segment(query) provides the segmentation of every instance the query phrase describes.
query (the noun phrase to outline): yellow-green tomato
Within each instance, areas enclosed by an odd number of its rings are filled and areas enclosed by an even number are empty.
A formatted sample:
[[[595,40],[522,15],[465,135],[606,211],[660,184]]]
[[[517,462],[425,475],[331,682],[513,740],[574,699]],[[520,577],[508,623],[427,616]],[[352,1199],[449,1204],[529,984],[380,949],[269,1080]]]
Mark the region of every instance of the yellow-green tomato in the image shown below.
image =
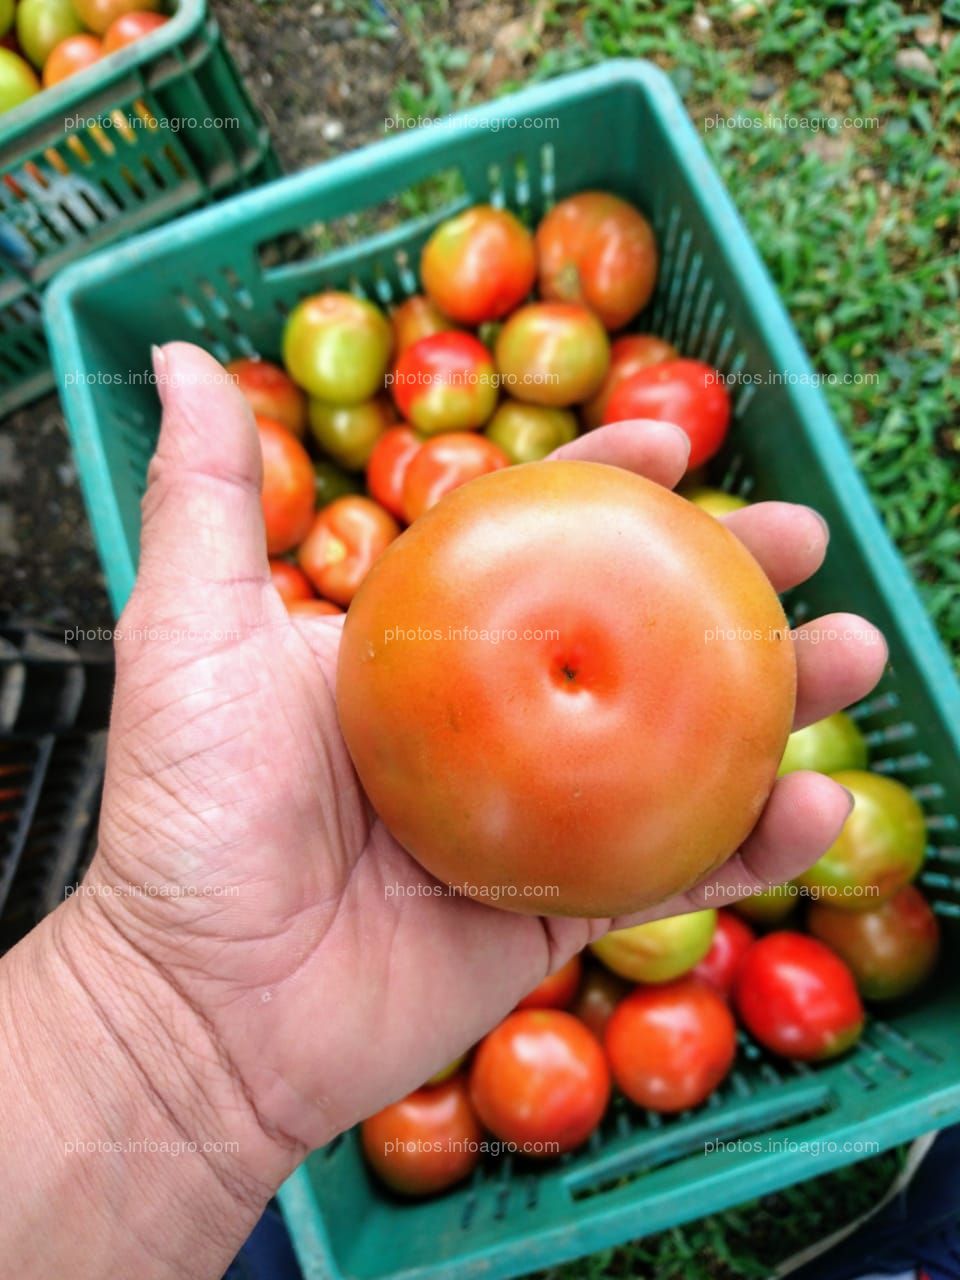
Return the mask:
[[[34,71],[26,61],[10,50],[0,47],[0,113],[8,111],[35,95],[39,91],[40,83]]]
[[[837,840],[815,864],[797,879],[815,897],[841,910],[857,912],[875,909],[915,877],[923,863],[925,848],[925,822],[922,810],[907,787],[890,777],[860,770],[834,772],[833,779],[853,793],[855,805]]]
[[[812,770],[830,775],[843,770],[861,770],[866,767],[868,754],[865,739],[853,720],[843,712],[838,712],[790,734],[778,772],[778,777],[799,770]]]
[[[436,1073],[427,1080],[426,1084],[431,1086],[441,1084],[455,1075],[465,1061],[466,1055],[464,1054],[459,1057]]]
[[[313,397],[338,405],[355,405],[371,399],[381,390],[392,345],[392,329],[386,316],[374,304],[346,293],[330,291],[307,298],[296,306],[288,318],[283,335],[283,358],[289,375]]]
[[[681,495],[708,513],[718,518],[743,508],[749,505],[745,499],[722,490],[705,486],[700,486],[681,491]]]
[[[312,433],[317,442],[328,455],[346,469],[358,471],[365,467],[377,442],[394,420],[392,409],[385,397],[381,396],[357,405],[337,405],[313,398],[309,402],[309,421]]]
[[[14,22],[15,14],[15,5],[14,0],[0,0],[0,36],[5,36],[10,30]]]
[[[42,68],[53,48],[68,37],[82,33],[85,29],[73,8],[72,0],[20,0],[16,14],[16,32],[19,45],[27,59],[38,69]]]
[[[487,437],[502,448],[513,463],[523,463],[541,460],[553,451],[576,438],[578,426],[575,414],[570,410],[530,404],[515,400],[505,400],[496,410],[485,431]]]
[[[738,914],[755,923],[762,924],[775,924],[786,918],[794,908],[798,899],[797,891],[791,883],[787,882],[737,900],[733,905]]]
[[[636,982],[656,983],[667,982],[689,971],[708,953],[715,931],[717,915],[716,910],[710,909],[666,918],[609,933],[591,945],[591,950],[604,965],[616,974]]]

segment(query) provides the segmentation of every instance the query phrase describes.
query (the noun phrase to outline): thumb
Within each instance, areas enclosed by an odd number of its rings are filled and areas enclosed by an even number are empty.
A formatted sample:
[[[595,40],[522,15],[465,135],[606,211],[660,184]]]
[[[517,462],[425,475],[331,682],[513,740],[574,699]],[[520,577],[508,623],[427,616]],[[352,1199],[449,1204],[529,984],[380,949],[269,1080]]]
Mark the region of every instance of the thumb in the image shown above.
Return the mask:
[[[154,349],[154,366],[163,413],[157,448],[148,470],[148,484],[142,507],[140,567],[131,606],[147,625],[211,626],[246,631],[261,624],[279,602],[271,590],[260,495],[262,454],[251,410],[230,376],[216,360],[193,344],[173,343]]]

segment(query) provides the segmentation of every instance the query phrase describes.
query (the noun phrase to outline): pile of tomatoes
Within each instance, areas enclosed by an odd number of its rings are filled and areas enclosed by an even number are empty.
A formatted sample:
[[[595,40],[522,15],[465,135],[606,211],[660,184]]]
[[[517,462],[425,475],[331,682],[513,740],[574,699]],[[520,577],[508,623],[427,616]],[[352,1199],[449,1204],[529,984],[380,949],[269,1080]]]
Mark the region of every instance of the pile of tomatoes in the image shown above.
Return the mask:
[[[673,1115],[701,1105],[729,1074],[737,1052],[738,1023],[761,1047],[783,1059],[815,1063],[835,1058],[857,1042],[865,1022],[864,1000],[881,1004],[906,998],[931,976],[940,950],[938,920],[913,882],[923,859],[925,835],[922,813],[907,787],[887,776],[867,770],[867,745],[852,719],[840,712],[791,736],[779,771],[810,768],[829,773],[854,794],[857,806],[837,842],[800,880],[717,910],[704,910],[610,933],[547,978],[464,1058],[413,1093],[370,1118],[361,1127],[362,1147],[368,1163],[385,1185],[404,1196],[433,1195],[466,1178],[488,1153],[507,1150],[532,1159],[551,1158],[580,1146],[602,1122],[615,1088],[637,1108]],[[791,926],[803,907],[807,932]]]
[[[264,513],[275,582],[292,612],[332,612],[346,607],[375,560],[400,531],[461,483],[511,464],[535,461],[601,423],[643,418],[670,421],[684,428],[691,440],[690,468],[699,467],[720,449],[730,422],[730,398],[717,372],[700,361],[682,358],[670,344],[651,334],[622,332],[647,304],[656,281],[657,251],[653,233],[641,212],[613,194],[588,191],[557,203],[532,234],[511,211],[477,205],[439,225],[423,249],[419,270],[424,290],[386,313],[369,300],[333,290],[307,298],[291,311],[282,337],[283,367],[261,359],[240,359],[227,366],[256,413],[264,460]]]
[[[153,32],[168,20],[159,10],[162,0],[0,0],[0,113],[10,110],[45,88],[49,88]]]

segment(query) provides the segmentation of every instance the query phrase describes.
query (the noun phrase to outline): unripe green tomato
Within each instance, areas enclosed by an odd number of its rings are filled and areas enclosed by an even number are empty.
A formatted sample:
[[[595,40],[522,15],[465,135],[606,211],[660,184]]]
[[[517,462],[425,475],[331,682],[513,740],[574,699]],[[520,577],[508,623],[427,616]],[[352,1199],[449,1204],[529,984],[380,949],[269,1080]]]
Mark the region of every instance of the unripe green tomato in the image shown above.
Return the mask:
[[[312,434],[322,449],[347,470],[358,471],[365,467],[378,440],[394,421],[392,409],[385,397],[379,397],[356,405],[337,405],[313,398],[309,402],[308,414]]]
[[[778,771],[778,777],[799,770],[810,770],[831,775],[843,770],[863,770],[867,764],[868,752],[864,737],[852,719],[843,712],[838,712],[790,734]]]
[[[791,892],[792,885],[788,883],[772,886],[768,889],[737,900],[733,905],[738,914],[752,922],[766,925],[779,923],[789,915],[796,905],[798,898],[796,891]]]
[[[709,909],[666,918],[609,933],[591,945],[590,949],[611,971],[634,982],[659,983],[669,981],[691,970],[708,952],[715,932],[717,915],[715,910]]]
[[[0,113],[11,110],[36,94],[40,88],[40,83],[32,68],[25,60],[7,48],[0,48]]]
[[[0,0],[0,37],[7,35],[13,25],[15,16],[15,5],[14,0]]]
[[[887,776],[860,770],[834,772],[833,779],[854,794],[855,806],[836,841],[818,861],[798,878],[798,883],[808,888],[813,896],[841,910],[856,912],[874,910],[917,876],[924,858],[926,838],[924,813],[906,786]]]
[[[85,29],[73,8],[72,0],[21,0],[16,13],[16,30],[18,42],[26,57],[38,69],[42,68],[54,47],[70,36],[82,33]]]
[[[316,501],[317,509],[322,508],[342,496],[362,493],[362,487],[358,479],[349,475],[334,463],[326,460],[319,460],[314,462]]]
[[[313,397],[338,405],[355,405],[372,398],[382,389],[393,340],[390,321],[374,304],[346,293],[330,291],[307,298],[296,306],[288,318],[283,335],[283,359],[289,375]]]
[[[515,400],[505,400],[496,410],[485,431],[487,437],[502,448],[513,463],[523,463],[541,460],[556,449],[574,439],[578,432],[577,417],[570,410],[523,403]]]

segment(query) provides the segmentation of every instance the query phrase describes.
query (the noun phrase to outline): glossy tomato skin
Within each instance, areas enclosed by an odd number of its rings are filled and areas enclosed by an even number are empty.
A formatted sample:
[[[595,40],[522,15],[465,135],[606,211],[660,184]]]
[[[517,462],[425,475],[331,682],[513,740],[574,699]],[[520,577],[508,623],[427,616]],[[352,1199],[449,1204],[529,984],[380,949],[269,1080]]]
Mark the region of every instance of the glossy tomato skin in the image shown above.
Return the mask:
[[[590,945],[591,952],[613,972],[633,982],[658,983],[670,981],[692,969],[709,951],[716,927],[717,911],[710,909],[666,918],[610,932]]]
[[[582,975],[582,963],[579,955],[575,955],[567,963],[544,979],[541,983],[518,1002],[516,1009],[543,1008],[568,1008],[576,996]]]
[[[691,489],[681,491],[681,496],[715,517],[719,518],[746,507],[750,504],[741,497],[724,491],[703,486],[698,486]]]
[[[473,1171],[480,1159],[483,1133],[470,1101],[464,1076],[458,1075],[444,1082],[419,1089],[364,1121],[361,1127],[361,1143],[367,1162],[383,1182],[394,1191],[404,1196],[421,1196],[435,1194],[461,1181]]]
[[[758,565],[724,526],[667,490],[624,470],[592,463],[556,460],[497,470],[457,489],[415,523],[377,565],[352,605],[340,651],[337,698],[344,737],[371,802],[395,837],[440,880],[499,893],[498,907],[540,915],[547,905],[540,886],[550,886],[549,913],[613,917],[649,906],[691,886],[738,848],[764,806],[792,722],[795,691],[794,654],[779,601]],[[762,637],[747,646],[716,626],[725,617]],[[687,804],[683,779],[697,778],[697,805]]]
[[[639,419],[670,422],[684,430],[692,442],[688,468],[697,468],[714,456],[723,444],[729,428],[731,413],[730,396],[713,368],[697,360],[678,359],[657,363],[630,376],[615,389],[609,399],[603,417],[603,424]]]
[[[265,416],[282,423],[298,437],[304,436],[307,420],[307,398],[281,367],[267,360],[248,358],[239,358],[225,365],[225,371],[230,375],[256,415]]]
[[[585,191],[560,202],[545,216],[536,233],[540,294],[546,299],[583,303],[597,314],[607,329],[616,330],[627,324],[649,301],[656,282],[658,258],[655,240],[650,224],[636,208],[620,198],[604,192]]]
[[[736,1053],[736,1026],[725,999],[708,983],[692,975],[660,986],[641,988],[625,998],[611,1016],[605,1032],[604,1043],[615,1082],[627,1097],[637,1104],[657,1112],[676,1113],[702,1104],[729,1073]]]
[[[343,292],[329,291],[308,298],[298,304],[288,318],[283,333],[283,361],[292,379],[313,397],[340,405],[358,404],[374,397],[381,390],[392,346],[392,329],[385,315],[372,303]]]
[[[311,585],[305,574],[296,566],[287,561],[279,559],[271,559],[269,564],[272,582],[288,608],[293,602],[312,599],[315,594]]]
[[[377,443],[395,419],[392,406],[384,395],[359,404],[347,406],[335,405],[313,398],[309,401],[309,420],[313,438],[329,456],[347,470],[358,471],[365,467]]]
[[[810,770],[830,774],[851,769],[862,770],[866,768],[868,756],[866,741],[853,720],[843,712],[837,712],[791,734],[778,772],[779,776],[798,770]]]
[[[606,406],[614,390],[624,381],[635,373],[654,364],[678,358],[679,352],[665,340],[650,334],[627,334],[619,337],[612,342],[608,371],[598,391],[581,407],[580,414],[585,429],[594,429],[602,424]]]
[[[862,997],[873,1002],[899,999],[921,986],[934,971],[939,953],[940,931],[936,917],[921,892],[912,885],[906,885],[889,900],[873,910],[860,913],[845,912],[825,903],[813,903],[807,921],[810,932],[837,953],[850,968]]]
[[[492,414],[498,396],[496,371],[489,351],[478,339],[468,334],[453,331],[424,337],[404,351],[397,362],[392,378],[392,394],[400,414],[419,432],[428,435],[451,431],[466,431],[482,426]]]
[[[85,27],[102,36],[114,22],[122,15],[134,12],[153,12],[161,9],[161,0],[72,0],[73,6],[78,17]]]
[[[610,1097],[610,1074],[601,1046],[583,1024],[566,1012],[550,1009],[522,1009],[511,1014],[480,1043],[475,1054],[470,1075],[470,1095],[482,1124],[503,1142],[513,1144],[525,1155],[550,1158],[582,1145],[600,1122]]]
[[[423,444],[423,440],[409,426],[401,425],[389,428],[377,442],[368,461],[366,474],[367,486],[371,496],[397,519],[404,519],[403,500],[403,486],[407,470],[412,460]]]
[[[839,909],[855,912],[874,909],[917,876],[924,860],[926,839],[923,811],[906,786],[892,778],[862,770],[847,770],[833,773],[834,780],[853,794],[855,805],[837,840],[818,861],[798,878],[798,883],[808,889],[811,894]]]
[[[442,314],[461,324],[475,326],[504,317],[528,296],[536,276],[536,255],[532,236],[514,215],[508,211],[482,205],[471,208],[440,225],[425,246],[421,259],[421,273],[425,292]]]
[[[42,77],[44,87],[49,88],[97,63],[103,56],[102,43],[96,36],[85,34],[69,36],[53,49],[44,65]]]
[[[436,306],[426,295],[418,294],[408,298],[393,310],[390,315],[394,341],[394,357],[398,358],[402,352],[424,337],[451,330],[455,327],[451,320],[440,312]]]
[[[303,600],[295,600],[288,605],[288,612],[293,616],[332,616],[339,615],[344,612],[342,608],[330,601],[317,598]]]
[[[579,404],[595,395],[606,374],[610,357],[609,342],[604,328],[592,313],[577,303],[530,303],[512,314],[498,334],[495,345],[495,358],[504,389],[511,396],[524,402],[558,408]]]
[[[103,53],[107,55],[136,42],[151,34],[169,21],[164,15],[152,12],[137,11],[119,16],[107,29],[103,39]]]
[[[73,8],[72,0],[20,0],[16,13],[16,29],[18,43],[27,59],[38,69],[42,68],[53,49],[69,36],[82,34],[84,29]]]
[[[602,966],[591,964],[586,968],[576,999],[570,1009],[571,1013],[586,1025],[589,1029],[602,1043],[606,1027],[614,1010],[623,998],[633,989],[631,985]]]
[[[392,517],[376,503],[363,496],[345,496],[334,501],[317,513],[298,550],[299,564],[320,595],[343,607],[349,605],[360,585],[373,565],[401,530]]]
[[[509,465],[509,459],[497,445],[482,436],[466,432],[456,432],[432,437],[420,447],[405,469],[403,480],[402,507],[404,519],[410,524],[435,505],[445,496],[468,481]]]
[[[314,510],[314,472],[310,459],[302,445],[283,424],[261,416],[256,419],[263,462],[263,482],[261,494],[268,552],[272,557],[292,549],[305,535],[310,526]]]
[[[756,937],[750,926],[729,910],[720,910],[717,914],[716,928],[708,952],[692,969],[692,975],[706,981],[725,998],[730,995],[738,968],[743,956]]]
[[[569,410],[530,404],[515,400],[505,400],[498,407],[485,430],[486,436],[504,451],[512,463],[522,463],[540,461],[561,446],[572,441],[578,433],[577,417]]]
[[[858,1040],[864,1024],[864,1010],[851,971],[833,951],[815,938],[789,931],[779,931],[760,939],[743,955],[734,984],[734,1004],[749,1033],[765,1047],[782,1056],[803,1061],[821,1061],[842,1054]]]

